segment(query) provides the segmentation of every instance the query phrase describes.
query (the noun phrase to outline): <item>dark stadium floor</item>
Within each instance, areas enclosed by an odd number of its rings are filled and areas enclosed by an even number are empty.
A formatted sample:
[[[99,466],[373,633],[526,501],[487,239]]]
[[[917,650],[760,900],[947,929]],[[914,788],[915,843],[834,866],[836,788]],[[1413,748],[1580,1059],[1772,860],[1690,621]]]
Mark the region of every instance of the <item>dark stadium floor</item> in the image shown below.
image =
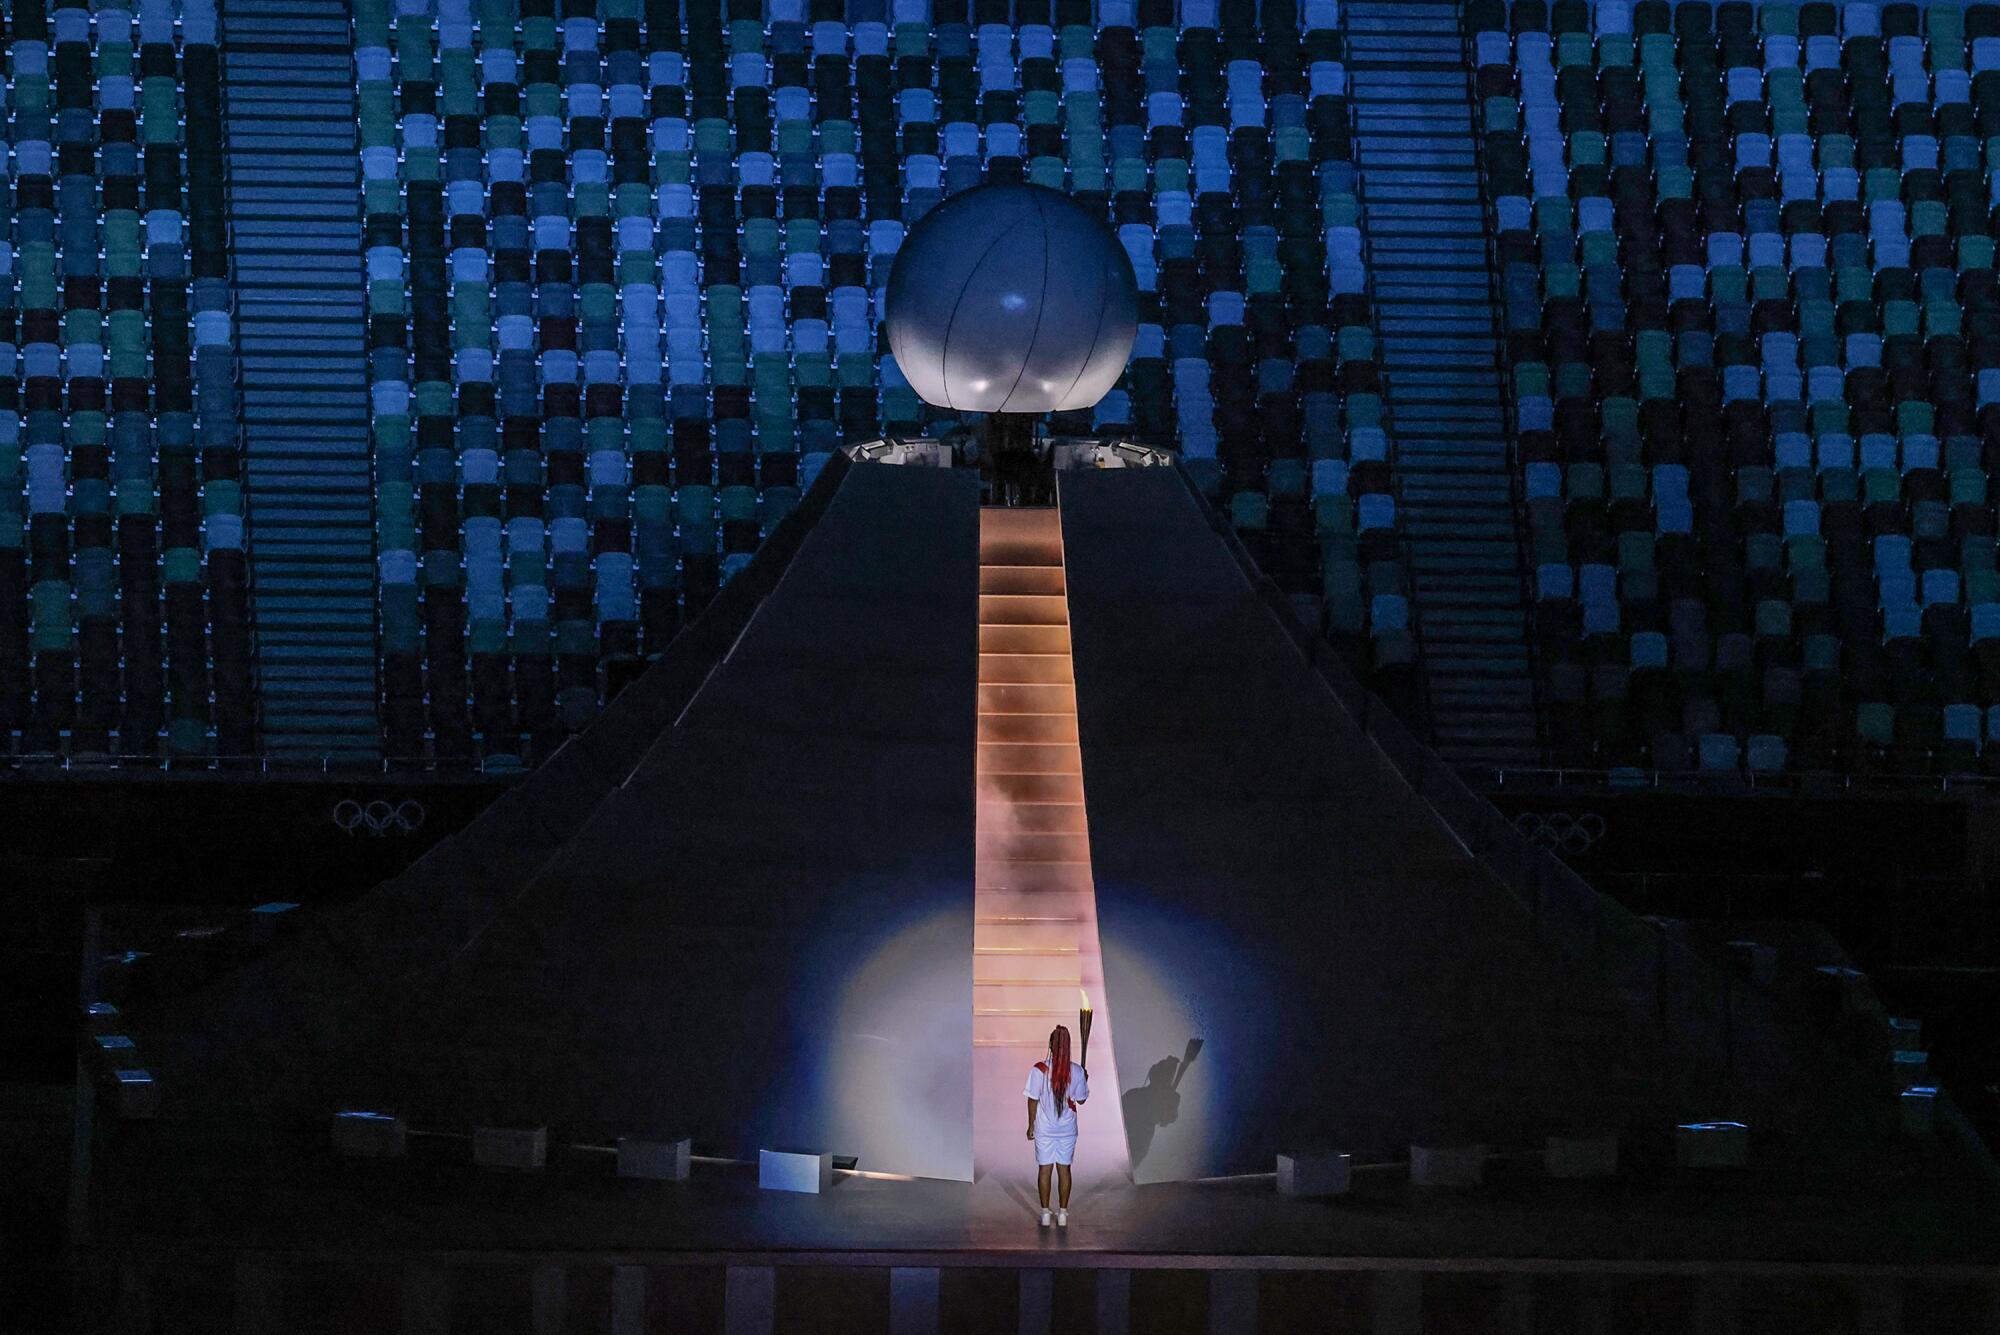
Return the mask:
[[[463,1162],[463,1144],[428,1145],[401,1161],[344,1162],[309,1144],[255,1148],[228,1136],[203,1149],[162,1125],[98,1161],[95,1242],[130,1252],[214,1254],[253,1249],[305,1258],[417,1253],[468,1260],[493,1253],[866,1253],[945,1256],[1068,1254],[1084,1265],[1135,1255],[1599,1261],[1646,1268],[1693,1263],[1842,1263],[1907,1267],[1990,1265],[2000,1260],[2000,1219],[1990,1190],[1911,1175],[1897,1188],[1824,1176],[1812,1180],[1638,1170],[1606,1182],[1555,1182],[1529,1161],[1495,1161],[1485,1187],[1473,1192],[1413,1190],[1401,1165],[1362,1168],[1349,1196],[1325,1202],[1277,1197],[1270,1176],[1144,1187],[1079,1180],[1067,1231],[1037,1228],[1030,1166],[969,1184],[843,1175],[821,1196],[760,1191],[752,1166],[707,1160],[682,1184],[616,1179],[607,1152],[564,1151],[536,1176],[477,1170]]]

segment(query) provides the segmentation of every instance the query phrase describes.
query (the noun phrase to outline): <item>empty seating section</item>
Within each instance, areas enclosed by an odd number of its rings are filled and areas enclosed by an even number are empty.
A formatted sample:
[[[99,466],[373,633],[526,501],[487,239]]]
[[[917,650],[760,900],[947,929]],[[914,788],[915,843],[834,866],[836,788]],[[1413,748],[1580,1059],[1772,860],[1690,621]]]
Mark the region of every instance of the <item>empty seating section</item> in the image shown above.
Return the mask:
[[[12,0],[0,21],[6,56],[5,135],[10,152],[5,249],[0,252],[0,719],[1,747],[32,752],[248,755],[254,748],[241,493],[221,155],[221,103],[213,0],[138,0],[136,10]]]
[[[2000,287],[1994,271],[1994,205],[2000,201],[2000,6],[1780,4],[1473,0],[1467,10],[1537,588],[1537,631],[1546,710],[1565,763],[1739,772],[1834,768],[1938,772],[2000,768],[2000,594],[1990,476],[2000,463]]]
[[[849,438],[943,432],[953,423],[915,398],[877,331],[888,270],[906,229],[945,196],[989,180],[1027,180],[1067,190],[1108,216],[1133,258],[1144,293],[1139,347],[1122,385],[1094,410],[1050,425],[1175,442],[1280,579],[1358,644],[1375,630],[1389,662],[1407,661],[1407,618],[1365,286],[1336,12],[1330,0],[1221,1],[1089,0],[846,0],[359,0],[357,26],[388,753],[453,755],[533,750],[586,720],[621,667],[657,650],[743,564],[833,450]]]

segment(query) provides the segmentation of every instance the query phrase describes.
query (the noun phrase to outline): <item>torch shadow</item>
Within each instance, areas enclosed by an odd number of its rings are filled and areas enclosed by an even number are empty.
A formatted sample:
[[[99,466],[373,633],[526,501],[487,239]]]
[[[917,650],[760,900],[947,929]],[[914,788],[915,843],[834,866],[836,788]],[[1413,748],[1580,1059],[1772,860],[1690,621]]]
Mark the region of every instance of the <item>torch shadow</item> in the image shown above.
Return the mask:
[[[1123,1092],[1120,1100],[1126,1131],[1130,1166],[1135,1169],[1144,1161],[1152,1146],[1156,1133],[1177,1121],[1180,1104],[1178,1085],[1202,1049],[1203,1039],[1190,1038],[1182,1055],[1164,1057],[1149,1068],[1146,1083]]]

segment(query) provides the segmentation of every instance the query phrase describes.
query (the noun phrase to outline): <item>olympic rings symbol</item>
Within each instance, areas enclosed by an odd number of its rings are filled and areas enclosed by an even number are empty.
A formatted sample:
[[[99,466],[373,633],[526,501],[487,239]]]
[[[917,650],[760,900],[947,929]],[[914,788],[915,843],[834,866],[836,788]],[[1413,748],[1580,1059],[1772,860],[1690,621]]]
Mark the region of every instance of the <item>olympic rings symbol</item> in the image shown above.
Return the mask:
[[[1550,812],[1522,811],[1513,819],[1516,830],[1532,842],[1554,851],[1574,856],[1586,852],[1604,837],[1606,830],[1604,818],[1594,811],[1577,814],[1560,811]]]
[[[374,799],[365,803],[351,798],[338,801],[332,809],[331,818],[336,827],[350,835],[365,834],[374,837],[411,834],[422,828],[428,814],[423,804],[411,798],[393,804],[383,799]]]

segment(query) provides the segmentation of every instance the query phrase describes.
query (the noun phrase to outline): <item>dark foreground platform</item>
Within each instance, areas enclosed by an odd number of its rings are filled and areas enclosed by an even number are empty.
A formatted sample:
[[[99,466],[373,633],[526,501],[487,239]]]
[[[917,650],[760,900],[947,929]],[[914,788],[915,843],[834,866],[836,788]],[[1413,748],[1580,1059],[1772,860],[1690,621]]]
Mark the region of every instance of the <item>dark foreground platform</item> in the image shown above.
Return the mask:
[[[1320,1202],[1282,1199],[1268,1175],[1174,1185],[1079,1181],[1067,1230],[1038,1228],[1029,1171],[990,1174],[974,1184],[842,1174],[821,1197],[759,1191],[753,1167],[706,1159],[686,1184],[618,1180],[606,1151],[565,1147],[541,1175],[475,1170],[460,1140],[420,1137],[406,1161],[346,1162],[297,1141],[189,1140],[189,1128],[160,1128],[172,1144],[130,1139],[96,1173],[91,1279],[103,1329],[323,1332],[594,1331],[1371,1331],[1989,1331],[2000,1322],[2000,1215],[1986,1190],[1890,1174],[1694,1176],[1643,1162],[1605,1183],[1554,1182],[1532,1157],[1493,1159],[1486,1186],[1466,1193],[1413,1189],[1401,1163],[1362,1167],[1349,1196]]]

